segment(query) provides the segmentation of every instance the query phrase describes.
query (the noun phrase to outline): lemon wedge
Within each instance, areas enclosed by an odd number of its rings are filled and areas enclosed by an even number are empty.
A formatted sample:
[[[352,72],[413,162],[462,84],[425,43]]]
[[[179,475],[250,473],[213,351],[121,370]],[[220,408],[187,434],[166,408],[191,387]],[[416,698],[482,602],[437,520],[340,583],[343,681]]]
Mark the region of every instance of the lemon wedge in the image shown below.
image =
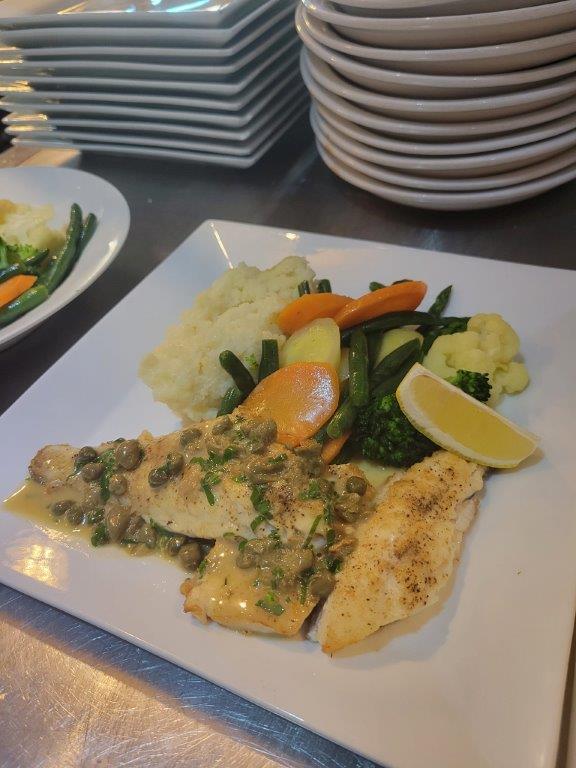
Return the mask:
[[[396,394],[401,409],[415,428],[441,447],[483,465],[496,468],[514,468],[535,451],[537,444],[536,436],[520,428],[483,403],[476,400],[419,364],[414,364],[397,389]]]

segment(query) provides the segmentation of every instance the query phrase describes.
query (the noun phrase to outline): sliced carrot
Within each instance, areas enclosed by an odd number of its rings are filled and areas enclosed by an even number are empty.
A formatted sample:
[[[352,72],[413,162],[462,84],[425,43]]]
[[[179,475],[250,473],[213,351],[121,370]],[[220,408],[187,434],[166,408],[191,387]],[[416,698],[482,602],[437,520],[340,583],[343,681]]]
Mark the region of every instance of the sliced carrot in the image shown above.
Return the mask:
[[[38,277],[31,275],[17,275],[0,284],[0,308],[8,304],[22,294],[36,283]]]
[[[353,299],[349,297],[331,293],[317,293],[315,294],[306,294],[293,301],[281,310],[277,317],[277,322],[283,333],[290,335],[314,320],[321,318],[332,318]]]
[[[327,464],[331,463],[338,455],[350,436],[351,432],[347,432],[340,437],[328,440],[323,446],[321,454],[322,461]]]
[[[339,384],[337,371],[333,366],[323,363],[302,362],[292,364],[282,368],[262,380],[249,395],[241,407],[242,411],[261,419],[273,419],[278,425],[278,440],[290,447],[296,446],[314,435],[331,416],[337,408],[339,396]]]
[[[416,310],[427,292],[427,285],[420,281],[409,281],[388,286],[366,294],[346,304],[333,318],[342,330],[391,312]]]

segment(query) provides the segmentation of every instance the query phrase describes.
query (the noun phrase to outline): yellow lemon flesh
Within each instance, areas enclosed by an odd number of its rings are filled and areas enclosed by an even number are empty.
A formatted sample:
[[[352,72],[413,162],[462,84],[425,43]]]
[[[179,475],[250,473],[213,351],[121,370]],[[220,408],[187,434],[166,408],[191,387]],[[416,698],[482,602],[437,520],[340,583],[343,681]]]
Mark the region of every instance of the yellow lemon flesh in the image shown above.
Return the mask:
[[[537,448],[537,438],[506,419],[484,404],[471,397],[417,363],[411,369],[401,383],[396,392],[400,407],[415,428],[441,447],[483,465],[498,468],[509,468],[517,466]]]

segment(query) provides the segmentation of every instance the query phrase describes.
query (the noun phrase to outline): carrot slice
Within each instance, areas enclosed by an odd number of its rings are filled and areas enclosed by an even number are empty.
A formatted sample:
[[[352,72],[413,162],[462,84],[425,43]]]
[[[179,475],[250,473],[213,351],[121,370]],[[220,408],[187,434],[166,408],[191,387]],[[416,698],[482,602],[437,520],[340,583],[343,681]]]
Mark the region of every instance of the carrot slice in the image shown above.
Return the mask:
[[[331,293],[317,293],[315,294],[305,294],[289,304],[278,313],[277,322],[283,333],[290,335],[314,320],[321,318],[332,318],[353,299],[349,297]]]
[[[327,464],[331,463],[338,455],[350,436],[351,432],[347,432],[337,438],[331,439],[324,443],[321,454],[322,460]]]
[[[0,308],[8,304],[22,294],[36,283],[38,277],[31,275],[17,275],[0,284]]]
[[[391,312],[416,310],[427,292],[427,285],[420,281],[410,281],[388,286],[366,294],[346,304],[333,318],[342,330]]]
[[[278,440],[290,447],[296,446],[314,435],[336,410],[339,397],[339,383],[337,371],[333,366],[323,363],[302,362],[292,364],[278,370],[261,381],[250,394],[241,406],[242,410],[259,419],[273,419],[278,425]]]

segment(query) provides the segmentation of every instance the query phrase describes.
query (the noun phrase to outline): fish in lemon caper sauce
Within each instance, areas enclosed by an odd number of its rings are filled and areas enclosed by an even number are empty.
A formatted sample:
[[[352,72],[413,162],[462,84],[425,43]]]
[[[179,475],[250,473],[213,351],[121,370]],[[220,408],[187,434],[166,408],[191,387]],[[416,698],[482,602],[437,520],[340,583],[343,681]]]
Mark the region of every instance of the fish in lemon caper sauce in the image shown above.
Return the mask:
[[[320,458],[321,445],[311,440],[292,450],[277,442],[275,422],[244,417],[239,409],[234,415],[203,422],[157,439],[145,432],[136,440],[121,440],[79,450],[67,445],[48,446],[39,451],[29,466],[32,481],[41,484],[47,497],[58,494],[51,513],[66,517],[72,525],[93,525],[92,542],[97,545],[110,541],[148,549],[161,545],[175,551],[189,570],[200,569],[203,579],[201,607],[196,593],[190,594],[185,607],[202,619],[213,618],[230,626],[294,634],[319,599],[327,595],[334,584],[334,574],[354,544],[353,525],[364,515],[373,492],[358,468],[347,465],[325,467]],[[243,582],[244,597],[235,602],[246,605],[237,616],[231,608],[238,595],[237,586]],[[215,588],[222,572],[227,553],[224,593]],[[228,606],[228,612],[212,610],[216,603]],[[208,557],[204,557],[213,541],[216,545]]]

